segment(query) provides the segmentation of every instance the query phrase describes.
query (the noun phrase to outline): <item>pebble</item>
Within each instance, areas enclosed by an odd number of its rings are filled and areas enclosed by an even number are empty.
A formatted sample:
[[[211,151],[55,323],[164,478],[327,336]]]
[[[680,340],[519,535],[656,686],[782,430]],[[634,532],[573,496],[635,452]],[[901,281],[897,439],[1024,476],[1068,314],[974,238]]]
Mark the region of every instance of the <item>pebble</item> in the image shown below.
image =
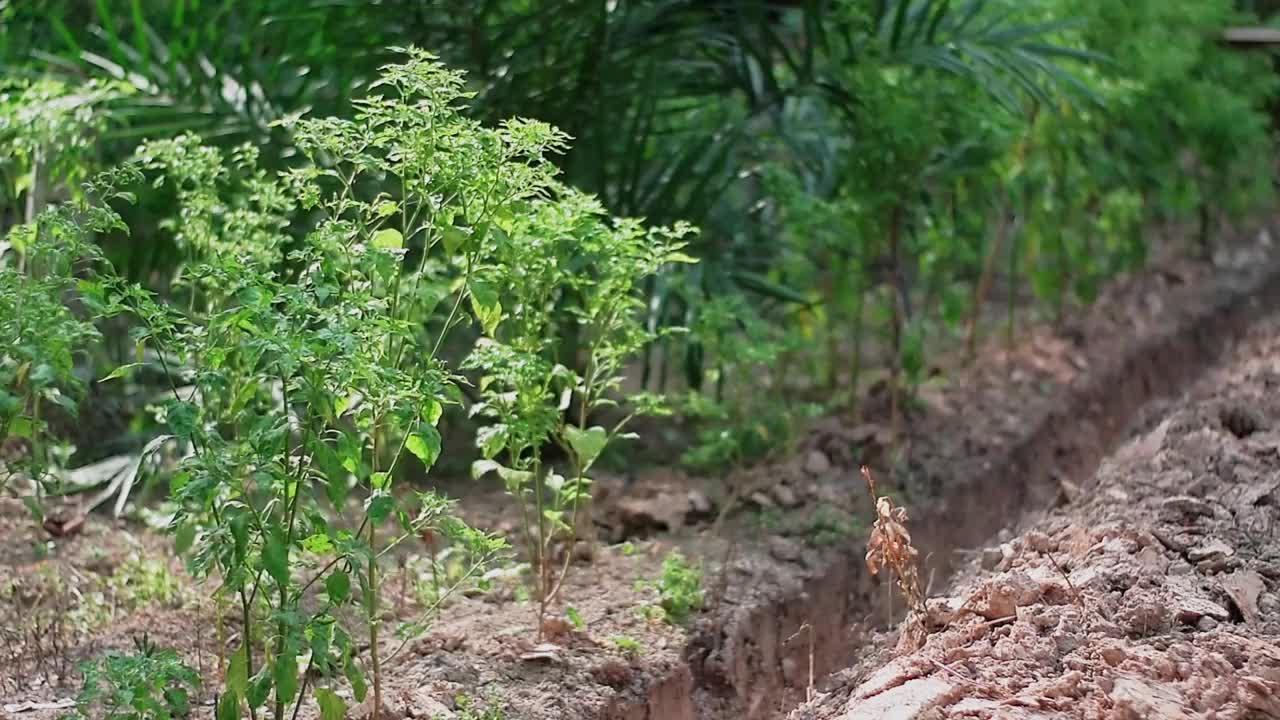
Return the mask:
[[[808,473],[815,476],[824,474],[831,469],[831,463],[827,455],[820,450],[814,449],[809,452],[805,460],[804,470]]]

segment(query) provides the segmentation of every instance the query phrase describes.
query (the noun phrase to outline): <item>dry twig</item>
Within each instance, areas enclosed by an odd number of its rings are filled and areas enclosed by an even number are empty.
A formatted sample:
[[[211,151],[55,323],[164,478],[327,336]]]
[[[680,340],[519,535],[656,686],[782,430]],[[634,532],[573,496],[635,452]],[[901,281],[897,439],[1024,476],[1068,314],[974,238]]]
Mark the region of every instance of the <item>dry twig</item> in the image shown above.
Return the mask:
[[[897,584],[907,603],[909,611],[898,646],[900,651],[912,651],[922,646],[927,633],[924,622],[926,611],[923,591],[920,584],[918,565],[918,551],[911,545],[911,538],[906,526],[907,514],[904,507],[895,506],[890,497],[877,495],[874,478],[866,466],[861,469],[874,504],[877,516],[871,531],[866,558],[867,567],[873,575],[878,575],[883,568],[888,567],[894,574]]]

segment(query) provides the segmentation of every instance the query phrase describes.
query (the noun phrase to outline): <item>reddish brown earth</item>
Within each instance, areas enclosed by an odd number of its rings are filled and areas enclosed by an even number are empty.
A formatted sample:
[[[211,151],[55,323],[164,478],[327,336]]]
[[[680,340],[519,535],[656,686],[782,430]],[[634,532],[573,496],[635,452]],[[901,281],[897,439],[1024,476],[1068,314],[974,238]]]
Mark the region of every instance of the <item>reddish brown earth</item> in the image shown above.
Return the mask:
[[[982,550],[945,595],[929,600],[929,636],[923,649],[903,655],[878,652],[823,698],[794,712],[792,718],[884,718],[894,720],[960,718],[1091,719],[1118,718],[1280,718],[1280,318],[1273,316],[1256,325],[1227,361],[1145,425],[1060,507],[1025,524],[1022,533]]]
[[[1253,323],[1280,306],[1280,271],[1269,243],[1245,242],[1215,263],[1169,258],[1112,285],[1098,305],[1064,327],[1034,326],[1011,351],[993,340],[969,369],[947,364],[938,380],[920,390],[921,406],[907,418],[905,451],[893,451],[883,423],[834,419],[818,423],[795,456],[726,479],[691,478],[676,470],[651,470],[603,481],[597,509],[602,544],[593,559],[578,562],[564,596],[586,623],[580,630],[565,622],[566,606],[552,608],[554,649],[535,651],[533,611],[506,582],[490,592],[457,599],[425,638],[408,645],[387,665],[387,718],[456,714],[459,693],[504,706],[506,718],[599,718],[778,718],[822,685],[823,678],[867,655],[900,602],[862,564],[870,505],[856,467],[871,463],[893,496],[908,506],[932,594],[940,594],[968,548],[978,547],[1029,510],[1046,509],[1065,496],[1079,498],[1098,461],[1120,440],[1144,404],[1185,387]],[[169,558],[168,542],[137,526],[92,517],[79,535],[56,541],[45,559],[31,551],[49,540],[16,503],[0,505],[0,592],[0,628],[18,639],[0,647],[0,704],[51,701],[75,695],[67,685],[67,665],[108,648],[128,649],[141,632],[177,648],[216,687],[219,655],[239,644],[232,624],[219,639],[206,587],[193,584]],[[704,570],[708,609],[687,629],[643,618],[655,595],[635,582],[656,578],[664,554],[677,546]],[[127,591],[108,582],[134,551],[168,565],[182,589],[165,603],[135,603]],[[55,643],[20,638],[36,612],[63,616],[97,593],[110,611]],[[425,579],[412,563],[389,577],[391,621],[413,618],[417,605],[413,585]],[[463,500],[462,513],[481,526],[504,530],[499,495],[471,492]],[[735,488],[742,499],[715,538],[711,522]],[[51,720],[60,710],[26,710],[9,714],[22,720]],[[641,651],[628,655],[614,640],[622,635],[637,642]],[[52,647],[55,662],[41,661],[40,641]],[[399,642],[387,642],[384,657],[397,650]]]

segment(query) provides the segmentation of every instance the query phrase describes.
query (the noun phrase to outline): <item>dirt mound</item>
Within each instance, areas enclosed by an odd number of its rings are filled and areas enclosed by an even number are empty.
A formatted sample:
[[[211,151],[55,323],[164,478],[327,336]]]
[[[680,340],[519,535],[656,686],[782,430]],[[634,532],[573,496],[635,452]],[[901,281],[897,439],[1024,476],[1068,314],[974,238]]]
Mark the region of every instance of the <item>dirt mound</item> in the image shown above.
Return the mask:
[[[869,672],[852,673],[842,686],[793,714],[794,718],[920,718],[1280,718],[1280,394],[1280,322],[1272,318],[1253,330],[1228,362],[1167,411],[1162,420],[1111,455],[1088,486],[1021,535],[982,551],[948,597],[930,599],[927,623],[932,631],[922,649],[886,662],[883,655]]]

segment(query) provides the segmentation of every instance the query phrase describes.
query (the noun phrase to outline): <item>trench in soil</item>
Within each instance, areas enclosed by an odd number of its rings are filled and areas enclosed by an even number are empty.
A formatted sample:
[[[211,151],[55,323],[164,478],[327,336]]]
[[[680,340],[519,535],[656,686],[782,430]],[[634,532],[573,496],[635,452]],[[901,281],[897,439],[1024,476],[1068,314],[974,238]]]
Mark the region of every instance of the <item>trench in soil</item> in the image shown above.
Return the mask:
[[[1268,261],[1245,271],[1225,271],[1206,287],[1195,287],[1171,319],[1139,337],[1107,337],[1094,357],[1106,358],[1057,392],[1048,411],[1000,454],[963,463],[936,501],[912,508],[909,526],[934,594],[944,587],[958,564],[955,550],[977,547],[1031,512],[1047,510],[1057,502],[1065,481],[1079,484],[1093,475],[1102,460],[1127,437],[1128,431],[1148,403],[1176,395],[1209,369],[1254,322],[1280,309],[1280,262]],[[699,626],[685,649],[684,661],[637,697],[615,699],[599,716],[610,720],[761,720],[780,717],[805,700],[806,689],[851,664],[866,646],[864,629],[893,613],[893,596],[865,569],[862,538],[854,538],[841,550],[827,553],[816,566],[771,598],[716,609]]]

